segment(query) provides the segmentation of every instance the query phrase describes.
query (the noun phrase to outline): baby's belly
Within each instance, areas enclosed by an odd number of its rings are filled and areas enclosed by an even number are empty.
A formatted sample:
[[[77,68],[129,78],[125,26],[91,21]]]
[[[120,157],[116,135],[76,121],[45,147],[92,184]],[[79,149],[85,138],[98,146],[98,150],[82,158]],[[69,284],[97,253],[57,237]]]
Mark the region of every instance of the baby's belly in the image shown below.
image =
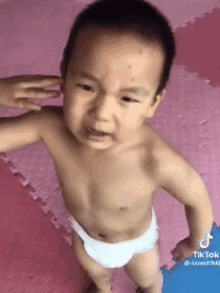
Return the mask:
[[[151,209],[146,209],[144,213],[138,212],[140,213],[134,214],[129,213],[122,216],[110,216],[106,215],[104,218],[104,212],[97,212],[95,218],[85,214],[84,215],[80,214],[80,216],[76,214],[73,216],[75,219],[81,226],[89,236],[96,240],[108,243],[116,243],[128,240],[131,240],[141,236],[148,228],[151,222]]]

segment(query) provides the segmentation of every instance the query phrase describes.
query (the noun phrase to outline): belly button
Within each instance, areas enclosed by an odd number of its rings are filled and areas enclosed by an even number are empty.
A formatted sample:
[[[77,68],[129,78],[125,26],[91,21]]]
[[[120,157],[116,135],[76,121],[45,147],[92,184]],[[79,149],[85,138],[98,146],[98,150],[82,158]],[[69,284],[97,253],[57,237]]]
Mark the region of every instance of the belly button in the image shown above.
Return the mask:
[[[100,233],[98,235],[101,237],[105,238],[105,235],[104,235]]]
[[[125,207],[121,207],[120,210],[122,211],[128,209]]]

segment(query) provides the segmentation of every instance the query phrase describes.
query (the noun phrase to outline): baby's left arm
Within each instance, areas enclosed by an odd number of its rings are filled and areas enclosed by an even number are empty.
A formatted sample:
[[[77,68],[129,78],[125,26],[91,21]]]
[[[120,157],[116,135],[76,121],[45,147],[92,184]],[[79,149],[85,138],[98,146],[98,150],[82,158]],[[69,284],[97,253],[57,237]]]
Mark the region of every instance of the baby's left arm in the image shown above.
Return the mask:
[[[196,250],[199,250],[199,242],[201,239],[205,239],[206,233],[210,233],[212,226],[214,218],[213,217],[212,205],[206,188],[203,181],[199,175],[191,165],[179,154],[172,150],[171,151],[164,153],[163,159],[161,163],[159,168],[160,187],[168,192],[185,206],[186,217],[188,222],[190,233],[189,237],[191,246]]]

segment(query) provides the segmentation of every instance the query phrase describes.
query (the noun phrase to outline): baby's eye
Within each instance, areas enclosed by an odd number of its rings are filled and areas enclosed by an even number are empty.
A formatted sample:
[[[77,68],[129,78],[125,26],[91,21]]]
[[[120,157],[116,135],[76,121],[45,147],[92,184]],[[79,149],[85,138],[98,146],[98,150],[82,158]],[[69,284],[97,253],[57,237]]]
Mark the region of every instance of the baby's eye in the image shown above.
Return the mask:
[[[123,97],[123,99],[126,99],[131,101],[132,102],[138,102],[139,104],[139,101],[132,99],[128,97]],[[127,101],[127,102],[131,103],[128,101]]]
[[[89,86],[84,84],[78,84],[76,85],[82,88],[86,91],[89,91],[93,88]]]
[[[78,84],[76,85],[82,88],[86,91],[90,91],[92,88],[93,90],[93,88],[85,84]],[[128,100],[125,102],[132,103],[139,103],[141,102],[128,97],[123,97],[123,99]],[[129,100],[131,101],[128,101]]]

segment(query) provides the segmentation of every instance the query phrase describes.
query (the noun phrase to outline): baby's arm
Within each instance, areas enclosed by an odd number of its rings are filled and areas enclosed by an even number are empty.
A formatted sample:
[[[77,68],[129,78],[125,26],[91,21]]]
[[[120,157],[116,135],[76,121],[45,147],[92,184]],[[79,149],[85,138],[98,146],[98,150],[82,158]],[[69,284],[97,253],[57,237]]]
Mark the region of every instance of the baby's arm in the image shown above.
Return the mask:
[[[26,113],[19,116],[3,118],[0,118],[0,153],[3,152],[10,151],[21,148],[38,141],[42,140],[40,130],[40,125],[42,121],[43,111],[38,112],[30,111]]]
[[[25,108],[28,110],[34,110],[35,106],[31,100],[32,99],[45,99],[51,97],[51,94],[57,94],[56,97],[58,97],[60,92],[56,90],[45,90],[45,88],[62,84],[62,79],[56,76],[30,75],[24,75],[22,76],[16,76],[0,79],[0,107],[10,107]],[[31,144],[42,139],[41,135],[41,131],[44,124],[51,115],[48,111],[41,110],[41,106],[38,112],[30,111],[22,115],[14,117],[0,118],[0,153],[2,152],[9,151],[21,148],[29,144]]]
[[[206,233],[210,233],[214,219],[213,216],[212,206],[207,189],[206,188],[203,181],[199,175],[194,169],[183,157],[172,150],[164,152],[164,154],[160,153],[163,158],[161,161],[159,168],[160,187],[167,191],[180,202],[185,205],[185,211],[187,220],[189,225],[190,235],[190,241],[195,250],[199,250],[199,239],[205,239]]]

